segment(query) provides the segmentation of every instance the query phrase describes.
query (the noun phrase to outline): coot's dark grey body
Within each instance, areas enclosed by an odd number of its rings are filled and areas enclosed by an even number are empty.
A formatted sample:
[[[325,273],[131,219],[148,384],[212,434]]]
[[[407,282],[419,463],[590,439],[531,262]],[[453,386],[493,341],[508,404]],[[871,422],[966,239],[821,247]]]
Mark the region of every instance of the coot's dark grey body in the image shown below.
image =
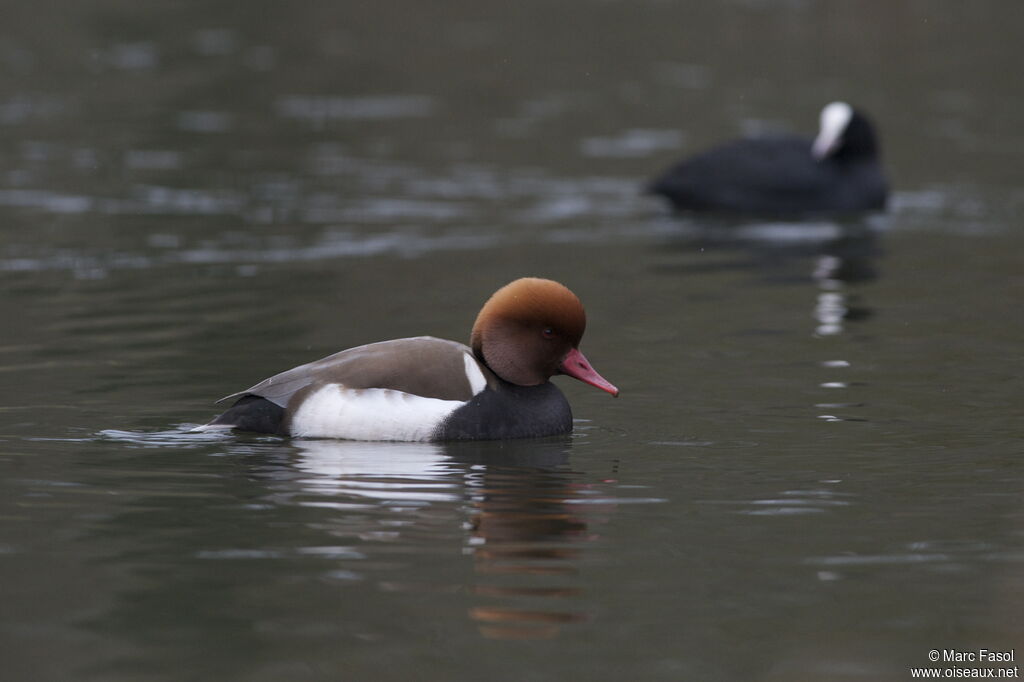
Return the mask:
[[[771,215],[797,215],[858,212],[884,209],[888,192],[887,183],[879,163],[878,144],[873,128],[866,117],[844,104],[834,102],[823,110],[821,132],[816,140],[800,136],[786,135],[737,140],[712,149],[678,163],[648,185],[649,192],[665,196],[676,210],[713,211]]]

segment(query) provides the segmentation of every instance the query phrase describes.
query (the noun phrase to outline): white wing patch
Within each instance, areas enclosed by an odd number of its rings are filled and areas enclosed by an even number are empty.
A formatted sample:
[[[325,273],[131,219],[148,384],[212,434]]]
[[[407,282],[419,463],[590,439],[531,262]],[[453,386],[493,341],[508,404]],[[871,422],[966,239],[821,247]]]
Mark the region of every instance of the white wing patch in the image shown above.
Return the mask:
[[[428,398],[390,389],[349,389],[337,384],[329,384],[308,395],[300,404],[292,417],[290,431],[293,437],[324,438],[376,441],[429,441],[437,427],[449,414],[466,403],[461,401]]]
[[[474,396],[478,394],[486,388],[487,384],[486,378],[481,370],[477,361],[473,355],[465,352],[464,357],[466,375]]]

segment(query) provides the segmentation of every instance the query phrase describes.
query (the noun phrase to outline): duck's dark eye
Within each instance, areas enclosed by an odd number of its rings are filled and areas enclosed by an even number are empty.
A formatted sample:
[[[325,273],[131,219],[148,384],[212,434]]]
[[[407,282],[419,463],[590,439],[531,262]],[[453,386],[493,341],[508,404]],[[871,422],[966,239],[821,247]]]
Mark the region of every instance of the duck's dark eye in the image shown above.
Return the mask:
[[[547,327],[543,329],[542,334],[545,338],[549,339],[554,338],[555,332],[552,327]]]

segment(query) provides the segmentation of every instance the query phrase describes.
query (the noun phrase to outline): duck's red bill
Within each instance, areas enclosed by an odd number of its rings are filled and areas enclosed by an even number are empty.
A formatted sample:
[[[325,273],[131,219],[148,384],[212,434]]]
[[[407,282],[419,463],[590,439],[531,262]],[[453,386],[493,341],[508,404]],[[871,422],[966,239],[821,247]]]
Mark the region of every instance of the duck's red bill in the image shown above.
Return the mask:
[[[601,376],[591,365],[584,355],[578,349],[572,348],[559,366],[560,372],[605,391],[616,397],[620,392],[616,387]]]

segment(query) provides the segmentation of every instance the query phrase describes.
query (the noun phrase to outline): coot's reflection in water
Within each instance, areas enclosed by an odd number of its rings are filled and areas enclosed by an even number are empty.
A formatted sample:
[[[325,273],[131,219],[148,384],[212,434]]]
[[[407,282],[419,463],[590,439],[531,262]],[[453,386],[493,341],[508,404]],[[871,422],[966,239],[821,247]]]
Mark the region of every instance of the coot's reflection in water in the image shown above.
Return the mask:
[[[565,625],[588,619],[584,593],[578,582],[579,565],[591,536],[586,515],[605,512],[609,504],[578,506],[592,490],[568,465],[571,438],[552,439],[442,444],[410,443],[369,443],[325,440],[295,441],[301,504],[334,509],[347,514],[359,509],[373,514],[379,527],[389,529],[397,543],[428,542],[455,531],[462,534],[461,551],[471,563],[474,577],[468,585],[449,584],[441,588],[470,596],[467,614],[485,638],[528,639],[557,637]],[[417,594],[425,588],[422,578],[381,574],[376,581],[380,589]],[[429,507],[443,506],[450,513],[437,513]],[[452,526],[446,530],[436,526],[446,521]]]
[[[814,314],[817,324],[814,333],[823,337],[843,333],[847,323],[863,320],[872,315],[872,310],[861,302],[860,294],[852,287],[877,279],[878,273],[876,262],[881,253],[877,231],[869,229],[845,230],[836,237],[822,244],[816,257],[812,275],[819,288]]]
[[[678,251],[708,255],[717,253],[719,257],[702,258],[702,262],[669,267],[690,273],[729,270],[748,270],[757,274],[759,283],[789,284],[810,281],[817,285],[812,313],[815,324],[811,333],[817,336],[835,336],[847,330],[847,324],[870,318],[874,310],[863,302],[859,287],[879,278],[878,260],[881,256],[879,216],[869,216],[845,221],[765,222],[743,222],[720,217],[702,217],[699,222],[682,221],[678,223],[679,231],[670,238],[671,245]]]

